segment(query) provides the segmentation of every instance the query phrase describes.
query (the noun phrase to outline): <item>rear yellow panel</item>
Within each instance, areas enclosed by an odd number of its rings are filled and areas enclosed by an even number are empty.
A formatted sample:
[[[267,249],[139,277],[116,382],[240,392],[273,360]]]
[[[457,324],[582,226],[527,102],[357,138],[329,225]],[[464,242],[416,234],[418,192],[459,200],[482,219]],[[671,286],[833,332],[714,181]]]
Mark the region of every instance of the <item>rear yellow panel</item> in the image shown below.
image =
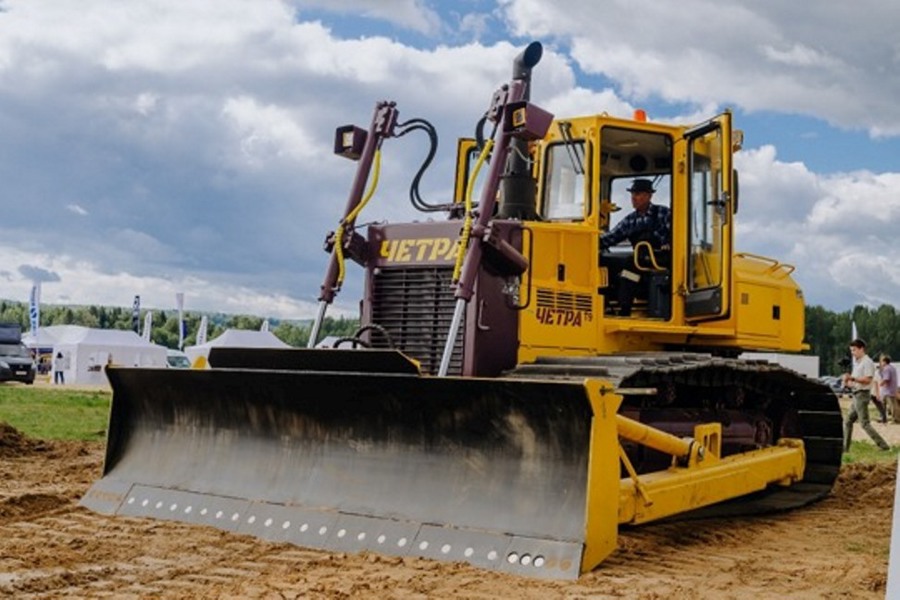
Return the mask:
[[[749,254],[736,254],[734,262],[735,297],[733,310],[738,338],[753,338],[756,346],[768,346],[774,349],[797,352],[803,348],[805,306],[802,293],[796,283],[790,276],[795,267],[770,258]]]

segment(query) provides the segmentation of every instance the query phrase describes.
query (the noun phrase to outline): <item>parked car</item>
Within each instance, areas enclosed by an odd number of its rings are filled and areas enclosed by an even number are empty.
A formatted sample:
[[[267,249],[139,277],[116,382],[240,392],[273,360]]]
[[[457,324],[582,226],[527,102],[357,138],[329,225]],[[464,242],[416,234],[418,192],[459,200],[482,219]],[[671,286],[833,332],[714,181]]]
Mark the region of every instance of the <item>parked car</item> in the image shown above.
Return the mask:
[[[34,382],[36,371],[35,361],[31,351],[21,342],[21,329],[19,325],[15,324],[0,323],[0,382],[9,381],[19,381],[30,385]]]
[[[841,378],[834,376],[823,376],[819,378],[819,380],[829,386],[835,393],[840,394],[843,388],[841,382]]]
[[[173,368],[190,368],[191,364],[189,359],[185,353],[181,351],[172,349],[167,349],[167,366]]]

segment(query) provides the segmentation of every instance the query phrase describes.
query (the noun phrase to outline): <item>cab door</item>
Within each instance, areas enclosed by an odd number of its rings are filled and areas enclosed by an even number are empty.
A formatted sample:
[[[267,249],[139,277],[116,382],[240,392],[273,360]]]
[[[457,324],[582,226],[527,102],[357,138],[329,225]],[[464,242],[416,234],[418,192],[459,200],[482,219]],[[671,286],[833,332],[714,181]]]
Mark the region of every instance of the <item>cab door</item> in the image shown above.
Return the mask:
[[[734,199],[733,194],[731,112],[727,112],[689,129],[684,134],[687,150],[688,250],[685,256],[686,263],[685,317],[689,320],[695,321],[720,319],[728,316],[730,295]]]

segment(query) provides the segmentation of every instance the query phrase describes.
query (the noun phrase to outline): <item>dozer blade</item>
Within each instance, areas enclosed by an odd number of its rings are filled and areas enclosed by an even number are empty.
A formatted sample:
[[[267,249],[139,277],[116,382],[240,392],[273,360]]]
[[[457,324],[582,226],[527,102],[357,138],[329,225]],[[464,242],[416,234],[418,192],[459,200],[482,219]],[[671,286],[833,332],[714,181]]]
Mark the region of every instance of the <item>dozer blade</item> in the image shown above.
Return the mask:
[[[601,382],[592,379],[583,384],[419,376],[406,358],[396,352],[308,350],[268,352],[235,351],[229,360],[213,360],[210,370],[111,368],[107,371],[113,392],[104,475],[83,498],[82,504],[101,513],[169,519],[209,525],[309,547],[343,551],[369,551],[466,562],[485,568],[547,578],[574,578],[613,551],[616,541],[619,477],[615,416],[620,397],[601,391]]]

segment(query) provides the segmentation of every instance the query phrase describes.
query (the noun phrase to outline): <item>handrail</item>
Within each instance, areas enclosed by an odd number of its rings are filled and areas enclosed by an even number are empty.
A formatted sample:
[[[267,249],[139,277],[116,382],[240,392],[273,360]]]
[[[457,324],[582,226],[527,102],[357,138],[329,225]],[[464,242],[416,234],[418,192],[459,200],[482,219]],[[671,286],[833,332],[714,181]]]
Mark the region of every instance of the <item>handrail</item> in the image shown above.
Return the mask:
[[[666,270],[657,263],[652,245],[648,241],[644,240],[645,241],[640,241],[634,246],[633,253],[633,260],[634,266],[637,270],[645,272],[662,272]],[[643,267],[638,261],[639,249],[646,245],[651,264],[651,268]]]
[[[785,263],[782,263],[775,259],[747,252],[736,253],[736,257],[741,258],[755,259],[761,262],[769,263],[770,266],[764,272],[775,274],[779,270],[783,271],[779,278],[787,277],[789,274],[796,270],[796,266]]]

